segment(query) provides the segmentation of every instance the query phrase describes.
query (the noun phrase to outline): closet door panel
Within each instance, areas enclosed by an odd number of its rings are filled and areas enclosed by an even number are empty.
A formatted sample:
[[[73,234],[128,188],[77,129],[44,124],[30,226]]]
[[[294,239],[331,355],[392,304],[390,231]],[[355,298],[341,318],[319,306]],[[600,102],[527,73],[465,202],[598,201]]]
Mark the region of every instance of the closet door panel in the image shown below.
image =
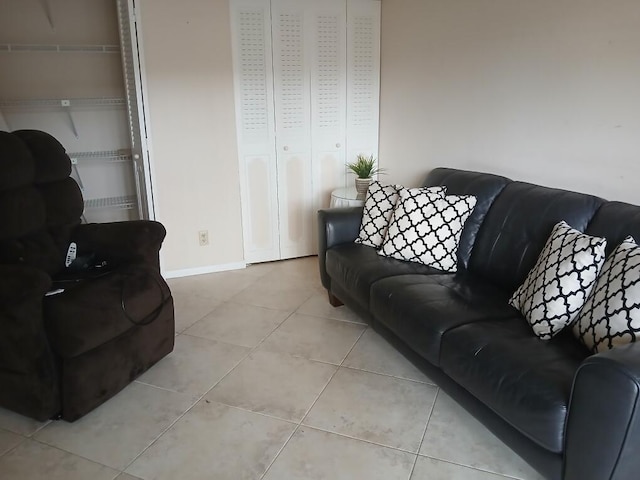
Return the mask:
[[[297,153],[293,152],[278,156],[278,194],[281,206],[280,211],[280,246],[282,259],[299,257],[312,254],[310,213],[313,207],[310,196],[309,186],[311,182],[308,152]]]
[[[306,19],[309,0],[272,0],[272,13],[273,64],[278,184],[278,212],[280,228],[280,242],[281,258],[289,258],[313,254],[312,201],[311,197],[312,187],[310,82],[308,45],[306,38],[309,26]]]
[[[310,18],[311,80],[312,113],[311,117],[312,131],[312,151],[314,190],[314,210],[329,207],[331,190],[345,185],[346,113],[346,0],[326,0],[322,2],[316,2],[310,10]]]
[[[232,0],[232,15],[239,152],[242,183],[246,258],[250,262],[297,257],[316,253],[316,211],[329,206],[331,190],[347,185],[351,178],[346,175],[345,163],[353,160],[358,153],[377,155],[378,131],[379,50],[380,0]]]
[[[380,0],[347,0],[347,137],[348,141],[347,152],[347,162],[353,161],[358,154],[378,156],[378,148],[380,62],[380,12],[381,4]]]
[[[278,204],[278,188],[275,137],[271,31],[270,0],[234,0],[231,7],[234,66],[234,76],[236,96],[236,119],[239,151],[241,186],[243,210],[243,225],[245,240],[245,258],[248,263],[280,259]]]

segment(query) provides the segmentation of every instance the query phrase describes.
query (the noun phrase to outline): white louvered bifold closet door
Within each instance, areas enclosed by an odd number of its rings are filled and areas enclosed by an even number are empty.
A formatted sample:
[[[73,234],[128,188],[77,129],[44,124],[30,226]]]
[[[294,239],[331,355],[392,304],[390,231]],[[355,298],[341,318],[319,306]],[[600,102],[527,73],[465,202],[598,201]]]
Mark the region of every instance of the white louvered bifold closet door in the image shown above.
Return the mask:
[[[246,261],[250,263],[280,259],[278,205],[278,187],[275,142],[275,121],[273,95],[273,81],[270,0],[234,0],[231,7],[235,88],[236,96],[236,119],[239,151],[245,256]]]
[[[380,70],[380,14],[381,2],[377,0],[347,0],[347,158],[348,162],[354,161],[357,154],[374,155],[377,159],[378,153]]]
[[[311,145],[311,129],[310,47],[308,9],[314,0],[272,0],[271,5],[273,53],[274,88],[278,185],[278,206],[280,230],[280,258],[285,259],[313,254],[313,233],[310,215],[313,210],[313,196]]]
[[[347,10],[345,0],[325,0],[320,2],[315,2],[311,9],[311,34],[314,40],[310,42],[311,54],[311,96],[312,154],[314,205],[312,213],[313,231],[313,238],[317,239],[317,225],[315,213],[319,208],[329,208],[331,193],[334,189],[346,186],[346,126],[347,96],[346,27]],[[314,254],[318,250],[314,242]]]
[[[316,217],[318,208],[328,208],[331,190],[346,185],[345,163],[360,153],[377,155],[379,60],[370,56],[379,54],[379,0],[231,0],[236,107],[245,239],[245,259],[249,263],[304,256],[317,253]],[[349,12],[353,2],[353,15]]]

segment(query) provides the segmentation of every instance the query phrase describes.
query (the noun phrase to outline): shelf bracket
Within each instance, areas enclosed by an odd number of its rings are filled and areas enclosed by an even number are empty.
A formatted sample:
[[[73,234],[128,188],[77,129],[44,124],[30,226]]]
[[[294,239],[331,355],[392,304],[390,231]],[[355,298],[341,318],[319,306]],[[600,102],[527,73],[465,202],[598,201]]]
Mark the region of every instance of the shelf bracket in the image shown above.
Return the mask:
[[[55,30],[54,22],[53,21],[53,17],[51,9],[50,0],[41,0],[41,2],[45,15],[52,30]]]
[[[79,172],[77,167],[78,159],[74,157],[70,158],[72,165],[72,170],[75,175],[78,184],[82,192],[84,193],[84,186]]]
[[[64,99],[60,101],[61,105],[66,113],[70,123],[71,128],[76,138],[80,138],[79,137],[75,123],[70,109],[71,105],[71,101]]]

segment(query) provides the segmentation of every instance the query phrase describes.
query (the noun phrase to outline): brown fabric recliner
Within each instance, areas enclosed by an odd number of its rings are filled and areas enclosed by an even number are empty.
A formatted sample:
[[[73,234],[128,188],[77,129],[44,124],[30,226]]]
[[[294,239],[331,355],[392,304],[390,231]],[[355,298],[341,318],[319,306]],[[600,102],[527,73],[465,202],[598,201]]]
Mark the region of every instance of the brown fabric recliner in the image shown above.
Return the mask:
[[[100,405],[173,350],[175,334],[173,300],[170,291],[159,270],[159,251],[166,232],[160,222],[136,221],[99,224],[80,224],[84,203],[79,187],[71,176],[71,162],[62,145],[49,134],[31,129],[11,132],[0,132],[0,406],[39,420],[60,416],[67,421],[73,421]],[[70,242],[76,243],[79,256],[88,259],[87,268],[65,268],[65,259]],[[58,287],[64,289],[61,293],[45,295]]]

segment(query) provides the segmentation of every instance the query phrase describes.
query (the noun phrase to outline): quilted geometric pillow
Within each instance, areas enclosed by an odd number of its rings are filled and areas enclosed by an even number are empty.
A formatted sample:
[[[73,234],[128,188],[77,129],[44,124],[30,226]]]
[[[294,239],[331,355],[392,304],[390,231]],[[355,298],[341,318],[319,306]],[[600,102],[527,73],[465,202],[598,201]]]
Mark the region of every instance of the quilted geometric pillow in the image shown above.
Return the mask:
[[[444,196],[425,190],[407,189],[401,188],[398,203],[393,213],[386,236],[379,254],[403,260],[421,263],[444,271],[455,272],[457,268],[457,251],[461,235],[466,221],[473,211],[477,201],[476,197],[471,195],[460,196],[452,195]]]
[[[536,263],[523,283],[512,296],[509,303],[520,311],[530,324],[535,334],[543,340],[548,340],[572,323],[585,303],[595,283],[604,262],[605,256],[606,239],[587,235],[575,230],[563,221],[555,225]]]
[[[355,242],[378,249],[384,241],[390,220],[398,199],[398,190],[404,187],[393,185],[383,185],[377,181],[372,181],[368,189],[364,205],[363,215],[358,237]],[[421,189],[410,189],[413,190],[423,190],[443,196],[446,191],[446,187],[438,186]]]
[[[599,277],[573,328],[573,333],[583,344],[596,353],[621,345],[637,341],[640,336],[640,248],[630,235],[612,252],[605,262]]]

